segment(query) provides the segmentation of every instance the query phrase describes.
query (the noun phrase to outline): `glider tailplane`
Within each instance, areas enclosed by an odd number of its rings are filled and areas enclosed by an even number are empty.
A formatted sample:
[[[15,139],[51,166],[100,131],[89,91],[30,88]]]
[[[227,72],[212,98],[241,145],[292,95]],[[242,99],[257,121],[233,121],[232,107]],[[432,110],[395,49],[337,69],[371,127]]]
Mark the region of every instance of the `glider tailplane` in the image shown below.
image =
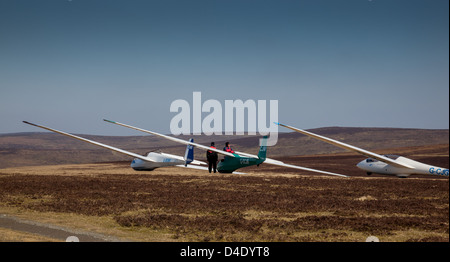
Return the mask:
[[[185,162],[185,166],[186,166],[191,163],[194,159],[194,146],[190,144],[189,143],[186,147],[185,155],[184,158]],[[194,141],[192,137],[189,141],[191,144]]]
[[[266,160],[267,144],[267,138],[269,137],[265,136],[260,140],[260,149],[258,153],[258,158],[264,161]]]

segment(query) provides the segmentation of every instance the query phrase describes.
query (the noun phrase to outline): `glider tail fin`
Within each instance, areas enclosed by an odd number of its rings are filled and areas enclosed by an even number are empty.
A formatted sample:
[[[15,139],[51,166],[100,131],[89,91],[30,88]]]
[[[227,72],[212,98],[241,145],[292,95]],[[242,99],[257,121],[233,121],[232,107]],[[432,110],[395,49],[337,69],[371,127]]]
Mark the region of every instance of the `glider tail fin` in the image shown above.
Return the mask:
[[[191,163],[194,159],[194,147],[191,145],[187,145],[184,158],[185,162],[185,166],[186,166]],[[189,141],[189,142],[193,142],[194,140],[191,138]]]
[[[269,137],[265,136],[260,140],[260,149],[258,153],[258,158],[262,160],[264,160],[266,159],[267,143],[267,138]]]

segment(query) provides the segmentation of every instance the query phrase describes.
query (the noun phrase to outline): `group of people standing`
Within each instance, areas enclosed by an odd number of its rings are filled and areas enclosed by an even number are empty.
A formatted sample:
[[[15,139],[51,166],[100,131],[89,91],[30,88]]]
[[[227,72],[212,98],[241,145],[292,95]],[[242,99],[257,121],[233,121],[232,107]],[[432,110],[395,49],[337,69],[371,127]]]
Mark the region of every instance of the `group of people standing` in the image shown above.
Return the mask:
[[[218,156],[217,152],[210,150],[208,150],[206,154],[207,160],[209,164],[208,169],[210,174],[213,171],[215,174],[217,169]],[[230,153],[234,153],[234,152],[231,147],[229,142],[227,142],[226,141],[224,149],[222,150]],[[215,149],[216,149],[215,144],[214,142],[211,142],[211,144],[210,148]]]

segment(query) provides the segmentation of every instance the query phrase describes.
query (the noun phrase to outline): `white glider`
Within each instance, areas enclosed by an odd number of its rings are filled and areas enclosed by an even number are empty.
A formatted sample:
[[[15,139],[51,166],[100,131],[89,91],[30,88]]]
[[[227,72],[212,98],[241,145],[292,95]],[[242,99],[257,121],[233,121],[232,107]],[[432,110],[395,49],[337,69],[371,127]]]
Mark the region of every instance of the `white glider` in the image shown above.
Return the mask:
[[[434,166],[422,163],[405,157],[394,155],[381,155],[344,143],[322,136],[300,129],[279,123],[276,124],[311,137],[328,143],[361,154],[369,158],[362,161],[357,164],[357,167],[366,171],[368,175],[375,173],[387,175],[394,175],[398,177],[407,177],[411,175],[428,175],[449,176],[449,169]]]
[[[174,166],[183,167],[194,168],[198,166],[191,166],[188,164],[201,165],[206,165],[206,162],[198,161],[193,159],[193,150],[192,146],[187,146],[184,157],[174,155],[165,153],[149,152],[146,157],[138,154],[114,147],[91,140],[74,135],[47,127],[35,124],[23,120],[24,123],[38,127],[44,129],[67,136],[101,147],[126,155],[134,158],[131,164],[132,168],[139,171],[150,171],[160,167]]]

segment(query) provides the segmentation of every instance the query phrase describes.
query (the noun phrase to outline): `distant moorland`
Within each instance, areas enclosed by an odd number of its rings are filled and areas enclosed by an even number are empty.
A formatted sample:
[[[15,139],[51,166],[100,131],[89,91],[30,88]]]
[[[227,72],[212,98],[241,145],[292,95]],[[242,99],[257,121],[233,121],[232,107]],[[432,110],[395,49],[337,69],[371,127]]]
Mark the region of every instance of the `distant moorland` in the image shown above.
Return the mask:
[[[24,133],[4,134],[0,135],[0,168],[39,165],[92,163],[96,162],[123,161],[131,160],[129,157],[80,141],[57,134],[46,132]],[[449,145],[449,130],[409,129],[387,128],[371,128],[328,127],[309,130],[312,132],[366,149],[371,150],[432,145]],[[345,150],[311,138],[298,133],[279,133],[277,145],[269,148],[268,157],[313,155],[345,152]],[[80,136],[113,146],[141,154],[151,151],[160,149],[164,152],[183,155],[185,147],[161,138],[147,135],[139,136],[104,136],[80,135]],[[226,141],[230,141],[234,150],[256,154],[258,149],[259,136],[192,136],[197,143],[208,145],[214,140],[217,148],[221,148]],[[205,159],[205,152],[197,149],[194,156],[198,159]],[[188,140],[189,136],[180,136],[179,138]]]

